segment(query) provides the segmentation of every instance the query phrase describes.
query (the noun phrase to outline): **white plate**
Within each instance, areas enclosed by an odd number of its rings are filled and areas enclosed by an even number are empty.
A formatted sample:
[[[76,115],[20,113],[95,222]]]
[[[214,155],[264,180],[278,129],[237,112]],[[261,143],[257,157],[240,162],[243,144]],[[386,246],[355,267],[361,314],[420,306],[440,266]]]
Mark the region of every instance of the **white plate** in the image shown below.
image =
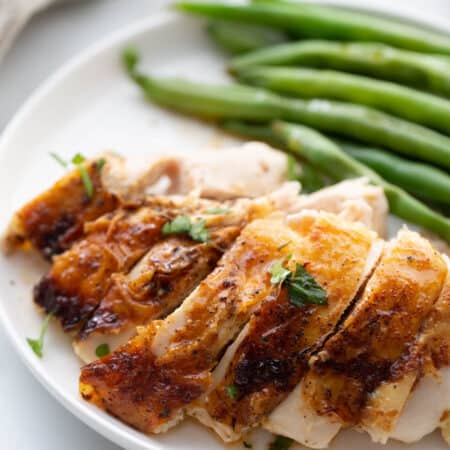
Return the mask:
[[[114,149],[125,154],[150,152],[163,146],[190,149],[206,144],[222,145],[227,139],[213,128],[200,125],[192,120],[174,115],[146,103],[134,85],[126,78],[119,64],[119,53],[127,44],[134,43],[145,57],[144,68],[162,74],[177,74],[207,81],[219,81],[224,79],[223,60],[219,52],[207,39],[197,20],[165,13],[129,27],[90,49],[58,72],[27,102],[6,130],[0,144],[0,208],[2,212],[0,225],[3,229],[14,210],[61,175],[61,168],[47,155],[51,150],[68,157],[79,151],[89,155],[105,149]],[[79,363],[72,351],[69,338],[62,333],[56,324],[52,324],[46,338],[44,359],[38,359],[26,344],[26,336],[38,336],[42,318],[31,302],[31,288],[45,269],[45,265],[36,258],[32,259],[18,255],[11,258],[0,257],[0,314],[3,324],[17,351],[38,380],[68,409],[88,425],[120,446],[130,449],[184,449],[211,450],[224,448],[217,438],[196,424],[188,421],[164,436],[148,437],[130,428],[80,399],[78,392]],[[372,444],[366,436],[351,432],[342,433],[333,445],[334,450],[378,449],[383,447]],[[389,13],[406,17],[443,30],[450,30],[450,23],[438,18],[428,17],[422,12],[401,12],[390,6]],[[408,448],[418,450],[434,450],[447,448],[439,436],[435,434]],[[254,442],[254,449],[267,448],[268,433],[259,433]],[[392,443],[384,449],[405,449],[404,445]],[[353,2],[340,2],[351,7]],[[361,5],[357,0],[352,6]]]

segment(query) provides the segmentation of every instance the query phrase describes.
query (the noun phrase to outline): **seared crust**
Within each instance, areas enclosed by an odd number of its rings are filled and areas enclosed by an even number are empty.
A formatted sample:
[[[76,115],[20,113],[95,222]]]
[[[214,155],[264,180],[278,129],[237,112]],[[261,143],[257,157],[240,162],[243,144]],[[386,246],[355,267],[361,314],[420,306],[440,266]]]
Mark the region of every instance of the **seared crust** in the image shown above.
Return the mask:
[[[304,394],[309,403],[317,413],[330,416],[346,425],[358,424],[369,397],[381,384],[401,379],[408,373],[416,371],[420,360],[413,349],[416,336],[422,324],[438,297],[444,283],[447,271],[445,263],[439,254],[432,249],[431,245],[417,234],[403,230],[399,234],[398,238],[389,244],[385,251],[380,263],[367,285],[362,297],[339,331],[326,344],[323,351],[311,363],[312,367],[304,382]]]
[[[450,271],[444,286],[438,299],[426,320],[419,341],[419,345],[424,353],[425,360],[424,363],[425,369],[428,367],[427,362],[431,362],[435,369],[439,369],[446,366],[450,366]]]
[[[211,206],[211,202],[201,200],[183,199],[174,201],[169,198],[148,197],[143,205],[126,205],[85,225],[85,237],[74,244],[68,251],[55,257],[51,268],[34,289],[34,301],[47,312],[52,312],[58,317],[66,331],[77,331],[90,316],[103,298],[111,285],[114,274],[127,273],[138,260],[157,242],[162,238],[161,229],[164,224],[180,214],[189,214]]]
[[[242,226],[234,225],[210,228],[211,237],[208,243],[200,243],[183,236],[171,236],[157,243],[128,274],[121,273],[113,275],[111,286],[95,312],[82,329],[74,345],[79,356],[87,362],[95,360],[94,345],[89,345],[100,339],[108,343],[112,351],[120,343],[124,343],[137,326],[146,324],[152,320],[162,317],[173,311],[214,268],[221,255],[232,244],[239,234]]]
[[[283,252],[291,255],[289,262],[292,270],[297,262],[302,264],[314,278],[327,292],[328,305],[306,305],[300,308],[290,302],[285,288],[281,289],[279,295],[265,299],[244,330],[245,336],[235,353],[224,376],[211,392],[194,405],[192,412],[194,416],[203,408],[209,417],[204,421],[204,410],[198,416],[202,422],[215,428],[224,440],[236,440],[248,429],[259,424],[262,418],[269,414],[297,384],[306,370],[309,356],[333,330],[344,311],[349,307],[366,275],[366,268],[370,252],[377,238],[376,234],[359,225],[341,221],[334,215],[308,213],[300,215],[291,225],[296,232],[295,239],[284,247]],[[229,385],[236,386],[238,393],[233,399],[226,393]],[[225,426],[229,428],[228,435],[224,434]]]
[[[150,208],[144,208],[137,211],[121,209],[102,217],[89,225],[86,237],[73,245],[71,249],[56,257],[50,270],[34,288],[34,301],[47,312],[52,312],[58,317],[66,331],[76,330],[98,305],[110,285],[112,273],[127,271],[145,252],[152,245],[160,238],[162,225],[167,221],[167,215],[161,213]]]
[[[98,160],[92,160],[84,163],[93,184],[94,190],[92,198],[88,197],[78,169],[70,171],[50,188],[28,203],[17,212],[11,222],[5,241],[8,250],[31,247],[38,250],[49,261],[53,255],[59,254],[70,248],[73,242],[83,234],[83,225],[88,221],[94,220],[104,214],[118,208],[119,198],[104,188],[101,179],[101,174],[97,167]]]
[[[268,270],[272,263],[284,253],[279,249],[280,241],[287,242],[282,229],[268,220],[258,220],[246,227],[237,241],[221,260],[218,266],[183,303],[181,307],[162,321],[154,321],[138,336],[109,356],[83,367],[80,379],[80,391],[84,398],[94,402],[131,425],[145,432],[161,432],[182,418],[184,409],[190,402],[204,393],[211,384],[211,372],[224,348],[238,333],[262,299],[274,294],[276,287],[271,285]]]

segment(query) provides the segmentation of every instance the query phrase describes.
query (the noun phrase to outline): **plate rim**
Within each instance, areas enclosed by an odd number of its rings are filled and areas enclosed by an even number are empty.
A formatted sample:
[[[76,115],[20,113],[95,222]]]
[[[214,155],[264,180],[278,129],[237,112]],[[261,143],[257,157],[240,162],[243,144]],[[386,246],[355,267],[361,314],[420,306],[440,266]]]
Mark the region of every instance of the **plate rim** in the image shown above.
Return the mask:
[[[149,17],[130,23],[111,33],[90,45],[72,57],[42,82],[25,101],[9,121],[0,137],[0,159],[7,155],[10,142],[14,140],[15,133],[21,128],[21,124],[41,101],[45,101],[45,97],[74,71],[91,61],[98,54],[121,43],[125,43],[134,37],[150,31],[154,28],[168,24],[172,21],[184,20],[185,15],[172,11],[163,10],[153,14]],[[114,422],[111,422],[90,405],[81,406],[71,395],[55,387],[49,379],[45,368],[31,351],[25,351],[25,347],[12,322],[8,319],[3,300],[0,298],[0,322],[9,341],[24,364],[38,381],[57,402],[86,425],[110,441],[125,448],[153,450],[160,450],[166,448],[163,443],[152,442],[150,437],[142,433],[138,436],[134,436],[129,431],[135,432],[134,428],[124,430],[118,429]],[[375,0],[369,0],[363,5],[357,0],[304,0],[304,3],[318,3],[344,9],[375,13],[383,16],[394,17],[421,25],[431,29],[450,34],[450,19],[443,18],[434,13],[425,12],[410,6],[399,6],[395,4],[388,4]]]

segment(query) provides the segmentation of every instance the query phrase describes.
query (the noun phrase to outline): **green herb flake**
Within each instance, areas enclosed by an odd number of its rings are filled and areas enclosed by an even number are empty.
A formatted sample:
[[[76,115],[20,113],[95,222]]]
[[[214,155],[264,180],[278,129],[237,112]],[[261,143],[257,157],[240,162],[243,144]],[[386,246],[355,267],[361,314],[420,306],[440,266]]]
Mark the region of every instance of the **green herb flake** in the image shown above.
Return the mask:
[[[251,448],[252,448],[252,444],[248,442],[244,441],[243,442],[243,446],[248,449]]]
[[[101,358],[109,354],[110,354],[110,348],[108,344],[107,343],[103,343],[103,344],[98,345],[95,351],[97,357]]]
[[[303,265],[297,263],[295,273],[293,273],[283,266],[284,262],[292,256],[289,255],[288,257],[275,261],[270,268],[269,271],[271,275],[271,283],[276,285],[283,284],[288,290],[288,295],[290,302],[296,306],[301,307],[307,304],[326,305],[327,303],[327,293],[308,272]]]
[[[307,304],[327,305],[327,293],[308,272],[303,265],[297,263],[295,273],[288,278],[287,289],[288,287],[288,295],[291,303],[297,306],[303,306]]]
[[[189,232],[191,228],[191,224],[190,217],[186,215],[178,215],[173,221],[165,223],[162,229],[163,235],[180,234]]]
[[[90,200],[93,197],[94,189],[93,183],[85,166],[80,164],[79,166],[78,164],[78,169],[87,195]]]
[[[106,162],[106,160],[105,158],[101,158],[97,161],[96,165],[96,169],[99,173],[101,171]]]
[[[139,62],[139,56],[136,49],[131,47],[125,49],[122,53],[122,62],[125,68],[129,73],[133,73],[136,67]]]
[[[225,391],[229,397],[230,399],[234,400],[237,396],[239,393],[239,389],[235,384],[231,384],[225,387]]]
[[[26,339],[29,345],[35,354],[41,359],[43,355],[43,351],[44,339],[50,320],[53,315],[53,313],[49,313],[46,317],[42,325],[39,338],[38,339],[34,339],[28,338]]]
[[[186,215],[178,215],[173,221],[165,223],[162,229],[163,235],[180,234],[187,234],[194,240],[200,242],[208,242],[210,235],[209,230],[205,226],[205,220],[203,219],[195,223],[192,223],[190,217]]]
[[[290,438],[278,435],[277,435],[270,445],[268,450],[287,450],[292,446],[293,442],[294,441]]]
[[[205,223],[206,223],[204,219],[201,220],[191,225],[191,229],[189,233],[188,233],[191,238],[196,241],[205,243],[209,241],[210,234],[209,230],[205,227]]]
[[[217,207],[216,208],[212,208],[206,211],[207,214],[216,215],[222,214],[226,215],[231,213],[231,210],[227,208],[223,208]]]
[[[84,156],[79,153],[78,153],[73,156],[72,161],[73,164],[76,165],[82,164],[87,159]]]
[[[69,163],[66,161],[61,157],[57,154],[53,152],[50,152],[50,156],[63,167],[66,168],[68,167]]]
[[[284,257],[283,259],[278,260],[273,263],[269,270],[269,272],[271,275],[270,283],[277,285],[284,282],[291,274],[291,272],[287,269],[283,267],[283,265],[285,261]]]
[[[90,200],[93,196],[94,192],[94,187],[90,176],[86,168],[83,164],[86,160],[84,156],[78,153],[72,158],[72,163],[77,167],[82,181],[87,195]]]

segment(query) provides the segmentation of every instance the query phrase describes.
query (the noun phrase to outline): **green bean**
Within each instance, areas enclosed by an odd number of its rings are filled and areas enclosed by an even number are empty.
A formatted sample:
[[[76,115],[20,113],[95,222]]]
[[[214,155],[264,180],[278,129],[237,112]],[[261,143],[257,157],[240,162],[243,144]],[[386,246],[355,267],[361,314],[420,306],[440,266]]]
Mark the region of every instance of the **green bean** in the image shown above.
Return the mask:
[[[450,220],[435,212],[400,188],[387,182],[372,170],[346,154],[330,140],[310,128],[278,121],[273,124],[274,131],[285,143],[292,152],[307,160],[325,172],[344,179],[364,176],[368,178],[371,183],[382,187],[388,200],[391,212],[406,221],[414,223],[435,233],[441,237],[450,244]]]
[[[317,68],[332,69],[346,71],[397,82],[447,96],[450,96],[450,61],[446,56],[428,55],[395,48],[383,44],[350,42],[348,43],[314,40],[281,44],[257,50],[248,54],[234,58],[229,65],[231,71],[238,70],[257,65],[298,65]]]
[[[422,92],[390,82],[373,79],[358,75],[349,74],[341,72],[302,68],[293,68],[263,66],[244,69],[237,72],[239,81],[265,88],[281,93],[308,98],[321,98],[338,100],[365,105],[384,111],[413,122],[450,134],[450,101],[434,95]]]
[[[332,39],[348,41],[368,41],[385,43],[393,46],[422,52],[439,53],[450,55],[450,36],[421,28],[391,19],[387,19],[341,9],[315,5],[275,3],[237,4],[214,2],[180,1],[176,5],[180,10],[216,19],[238,21],[259,24],[276,27],[295,33],[302,37]]]
[[[426,160],[446,168],[450,168],[450,138],[423,127],[366,107],[342,103],[319,100],[308,101],[287,99],[262,89],[238,85],[208,85],[201,82],[197,83],[178,79],[164,79],[142,75],[136,69],[137,55],[127,53],[125,57],[127,70],[149,99],[161,105],[184,113],[197,115],[204,118],[217,120],[230,119],[240,119],[255,122],[267,122],[274,119],[282,119],[307,125],[321,130],[352,138],[371,144],[377,144],[418,159]]]
[[[254,125],[239,121],[232,120],[221,123],[223,129],[236,135],[265,142],[276,148],[286,150],[283,142],[276,135],[270,126],[266,125]],[[295,176],[292,176],[294,170],[292,166],[292,159],[288,159],[288,178],[292,180],[298,180],[301,184],[302,188],[302,192],[308,193],[317,191],[328,184],[324,177],[310,164],[301,159],[301,172]]]
[[[346,142],[338,141],[339,146],[349,155],[372,169],[387,181],[396,185],[411,193],[434,202],[450,205],[450,176],[447,174],[431,166],[403,159],[377,148],[369,148],[359,145]]]
[[[221,123],[220,126],[225,130],[233,134],[250,139],[265,142],[274,147],[280,149],[284,146],[284,142],[276,135],[271,126],[264,124],[250,124],[242,121],[234,120],[228,120]]]
[[[229,53],[234,54],[240,54],[245,53],[284,42],[287,40],[287,36],[281,31],[277,29],[255,25],[222,21],[215,21],[208,24],[207,29],[208,33],[217,45]]]

